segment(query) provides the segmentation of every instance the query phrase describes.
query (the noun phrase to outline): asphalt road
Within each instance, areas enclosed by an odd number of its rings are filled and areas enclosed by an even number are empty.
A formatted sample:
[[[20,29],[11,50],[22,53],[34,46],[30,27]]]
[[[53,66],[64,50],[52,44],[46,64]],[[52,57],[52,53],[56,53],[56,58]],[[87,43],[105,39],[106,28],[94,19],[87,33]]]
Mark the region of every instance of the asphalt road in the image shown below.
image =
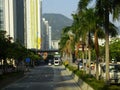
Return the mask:
[[[72,78],[72,76],[67,72],[63,66],[57,66],[51,65],[53,66],[49,66],[45,65],[47,66],[42,66],[36,67],[28,72],[26,73],[25,77],[24,77],[21,79],[20,79],[17,81],[3,88],[2,90],[81,90],[80,88],[75,82]]]

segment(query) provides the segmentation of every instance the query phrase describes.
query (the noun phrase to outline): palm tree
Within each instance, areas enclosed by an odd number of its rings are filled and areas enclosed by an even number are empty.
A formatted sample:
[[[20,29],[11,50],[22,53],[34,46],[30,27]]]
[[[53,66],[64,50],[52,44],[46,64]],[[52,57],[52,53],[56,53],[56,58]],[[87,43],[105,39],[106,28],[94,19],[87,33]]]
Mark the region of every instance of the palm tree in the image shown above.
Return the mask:
[[[80,42],[80,38],[82,34],[80,30],[80,19],[78,14],[72,14],[73,18],[73,23],[71,29],[72,29],[72,33],[76,34],[75,35],[74,40],[74,49],[76,49],[75,52],[75,57],[78,58],[78,55],[79,47],[81,43]]]
[[[104,21],[103,24],[104,22],[105,36],[106,44],[105,45],[106,51],[105,49],[106,53],[105,52],[106,59],[105,57],[106,63],[106,82],[110,81],[109,80],[109,15],[110,13],[114,15],[113,16],[114,18],[118,18],[118,17],[120,13],[120,1],[118,0],[111,0],[113,1],[109,0],[96,0],[95,3],[96,1],[96,5],[95,6],[98,11],[100,18],[102,17]],[[78,10],[81,11],[87,8],[88,4],[92,1],[94,0],[80,0],[78,7]]]
[[[67,56],[68,57],[66,58],[71,57],[73,49],[73,44],[72,46],[74,36],[70,33],[71,28],[70,30],[71,27],[66,27],[63,29],[62,36],[62,37],[60,41],[60,51],[64,54],[65,52]],[[72,62],[72,60],[69,60],[69,62]],[[72,58],[69,58],[70,59]]]
[[[101,10],[104,10],[102,11],[103,13],[104,21],[105,35],[105,41],[106,39],[105,47],[105,51],[106,59],[105,57],[106,63],[106,82],[109,82],[109,38],[110,30],[109,25],[110,27],[109,19],[109,15],[110,13],[114,15],[112,16],[116,16],[120,14],[118,12],[120,11],[119,7],[120,9],[120,1],[118,0],[108,1],[110,0],[98,0],[96,4],[96,8],[98,9],[98,12],[101,16],[100,12],[101,14]]]
[[[89,65],[90,67],[90,62],[91,58],[90,60],[91,55],[90,57],[91,54],[90,53],[91,49],[90,51],[91,47],[90,44],[91,39],[90,41],[90,34],[89,35],[89,38],[88,35],[89,32],[90,33],[90,30],[92,30],[93,24],[94,26],[93,18],[91,18],[91,13],[89,13],[93,10],[91,9],[87,9],[83,11],[74,15],[73,16],[74,22],[73,23],[73,27],[72,25],[73,29],[73,33],[75,34],[76,50],[77,49],[76,51],[78,52],[80,45],[82,49],[82,55],[83,53],[82,58],[83,60],[84,58],[84,50],[85,46],[87,51],[87,46],[89,50],[88,49],[89,53]],[[89,43],[85,41],[88,39],[86,38],[88,37],[89,39]],[[84,61],[83,63],[83,68],[84,66]],[[85,43],[88,43],[88,47],[87,44]]]
[[[87,29],[85,30],[86,34],[86,38],[88,38],[87,42],[86,43],[88,46],[87,45],[88,49],[88,62],[89,70],[89,74],[91,74],[90,71],[91,55],[92,41],[92,36],[91,38],[92,30],[94,30],[95,24],[96,24],[95,19],[94,13],[94,9],[90,8],[91,9],[84,9],[86,10],[82,11],[82,14],[83,22],[81,23],[85,22],[85,25],[88,27],[84,29]],[[84,27],[83,26],[83,28],[84,28]]]
[[[63,57],[65,56],[65,53],[67,53],[67,47],[64,46],[66,46],[66,42],[69,38],[68,35],[62,35],[59,45],[60,47],[60,51]]]
[[[86,34],[82,34],[86,32],[82,32],[85,30],[82,30],[82,24],[84,24],[80,22],[83,22],[80,20],[82,20],[80,16],[80,14],[74,14],[72,15],[73,17],[73,21],[74,19],[72,26],[72,33],[75,35],[74,40],[74,44],[75,56],[78,60],[79,56],[79,49],[81,46],[82,50],[82,61],[84,58],[84,46],[85,42],[82,41],[84,41],[83,38],[85,39],[84,35]],[[84,66],[84,61],[83,63],[83,68]],[[81,39],[81,40],[80,41],[80,39]],[[79,70],[79,67],[78,68]]]

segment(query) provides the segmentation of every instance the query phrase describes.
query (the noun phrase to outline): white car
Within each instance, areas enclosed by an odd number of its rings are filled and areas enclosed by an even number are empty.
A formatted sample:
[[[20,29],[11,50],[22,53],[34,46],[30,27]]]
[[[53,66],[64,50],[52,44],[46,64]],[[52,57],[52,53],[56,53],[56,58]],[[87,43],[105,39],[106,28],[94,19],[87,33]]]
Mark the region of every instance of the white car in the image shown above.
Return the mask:
[[[54,65],[56,66],[60,65],[60,58],[59,57],[55,57],[54,60]]]
[[[52,60],[49,60],[48,65],[52,65]]]
[[[109,64],[109,71],[110,79],[110,83],[113,83],[116,84],[114,83],[118,84],[119,83],[120,85],[120,64]],[[101,74],[102,78],[106,79],[104,78],[106,78],[106,73],[105,75],[106,70],[106,66],[104,64],[102,67],[103,72],[102,70],[102,76]]]
[[[79,69],[82,70],[83,68],[83,63],[79,63]]]
[[[52,65],[49,61],[48,65]]]

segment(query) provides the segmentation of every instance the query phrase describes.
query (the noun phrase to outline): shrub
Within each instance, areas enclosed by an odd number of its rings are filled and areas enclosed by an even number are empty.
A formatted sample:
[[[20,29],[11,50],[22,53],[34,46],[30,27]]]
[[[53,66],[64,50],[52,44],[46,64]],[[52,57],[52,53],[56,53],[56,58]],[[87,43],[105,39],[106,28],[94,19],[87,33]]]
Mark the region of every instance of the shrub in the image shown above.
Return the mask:
[[[65,66],[69,64],[69,61],[67,60],[64,62]]]
[[[69,70],[75,72],[73,71],[77,70],[77,68],[73,66],[68,65],[68,68]]]
[[[120,87],[119,87],[115,85],[112,85],[108,87],[108,90],[120,90]]]
[[[120,90],[120,87],[115,85],[114,86],[112,85],[109,86],[105,84],[104,80],[98,80],[93,76],[88,74],[87,75],[85,71],[81,70],[79,70],[75,67],[68,65],[67,64],[67,68],[73,72],[75,74],[81,79],[88,84],[95,90]]]

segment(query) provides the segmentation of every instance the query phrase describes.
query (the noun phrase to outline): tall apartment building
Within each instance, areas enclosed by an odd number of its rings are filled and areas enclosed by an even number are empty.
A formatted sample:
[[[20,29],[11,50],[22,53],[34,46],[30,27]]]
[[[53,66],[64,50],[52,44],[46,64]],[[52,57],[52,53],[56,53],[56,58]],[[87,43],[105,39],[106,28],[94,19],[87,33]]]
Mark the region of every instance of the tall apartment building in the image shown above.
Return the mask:
[[[50,51],[52,47],[51,43],[52,45],[51,36],[51,29],[52,31],[51,26],[49,26],[49,36],[48,34],[49,38],[48,37],[49,41],[49,49]]]
[[[41,5],[42,1],[40,0],[26,0],[25,5],[25,10],[26,12],[25,17],[26,15],[25,21],[26,29],[25,27],[26,31],[26,44],[27,48],[31,48],[40,49],[41,47],[41,9],[42,5],[41,7],[42,3]]]
[[[32,49],[30,48],[40,49],[41,47],[41,12],[42,8],[41,10],[42,1],[40,0],[0,0],[0,26],[3,26],[0,28],[3,28],[7,33],[7,35],[11,35],[9,36],[13,38],[13,41],[19,41],[21,44],[26,46],[26,48]]]
[[[47,50],[51,49],[50,46],[51,45],[50,42],[51,36],[50,38],[51,32],[51,27],[49,26],[49,22],[44,18],[42,18],[42,23],[43,21],[42,26],[42,33],[41,31],[42,35],[42,50]]]
[[[3,29],[7,32],[6,35],[8,35],[14,39],[12,39],[14,43],[14,41],[19,41],[23,46],[24,44],[24,34],[23,36],[24,32],[24,0],[1,0],[1,2],[3,9],[3,16],[4,14],[2,21],[3,19],[3,23],[2,25]]]
[[[15,20],[16,20],[14,25],[16,26],[14,34],[16,34],[14,36],[16,41],[17,39],[23,46],[24,44],[24,37],[25,39],[24,34],[24,0],[14,0],[15,2],[14,1],[15,5],[14,8],[15,6],[15,8],[14,12],[16,12],[14,16]]]
[[[15,23],[16,25],[15,21],[16,23],[14,16],[16,16],[15,13],[15,9],[14,11],[15,7],[14,9],[15,4],[14,6],[15,3],[13,3],[13,0],[4,0],[4,28],[7,33],[7,35],[11,35],[9,36],[13,38],[13,41],[15,41],[15,35],[14,37],[15,34],[15,30],[16,26]]]
[[[3,0],[0,0],[0,30],[4,30],[4,9],[3,4]]]

